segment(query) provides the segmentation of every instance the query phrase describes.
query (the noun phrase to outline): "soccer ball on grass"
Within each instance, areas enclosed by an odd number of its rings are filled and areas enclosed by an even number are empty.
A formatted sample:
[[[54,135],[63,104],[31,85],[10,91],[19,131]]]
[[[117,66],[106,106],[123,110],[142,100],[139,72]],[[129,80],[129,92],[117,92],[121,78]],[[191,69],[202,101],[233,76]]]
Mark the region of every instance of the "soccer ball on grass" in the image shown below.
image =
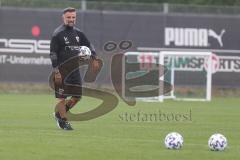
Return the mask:
[[[215,151],[223,151],[227,146],[227,140],[225,136],[219,133],[215,133],[217,134],[214,134],[210,137],[208,141],[208,145],[210,149],[210,150]]]
[[[183,138],[179,133],[175,132],[170,132],[172,133],[167,134],[167,136],[166,136],[164,141],[165,145],[166,148],[171,149],[178,149],[182,148],[183,144]]]

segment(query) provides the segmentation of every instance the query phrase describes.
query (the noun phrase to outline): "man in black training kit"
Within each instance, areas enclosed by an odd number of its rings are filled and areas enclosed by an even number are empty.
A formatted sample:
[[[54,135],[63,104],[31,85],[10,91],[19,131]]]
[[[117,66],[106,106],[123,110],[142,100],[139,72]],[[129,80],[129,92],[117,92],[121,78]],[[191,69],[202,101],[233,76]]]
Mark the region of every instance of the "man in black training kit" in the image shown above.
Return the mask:
[[[53,72],[54,85],[64,85],[64,83],[75,85],[82,85],[79,68],[73,72],[64,80],[58,67],[65,62],[70,59],[79,55],[79,46],[86,46],[90,49],[92,54],[91,59],[93,59],[93,66],[98,67],[98,63],[94,63],[94,59],[96,58],[96,53],[89,41],[83,33],[79,29],[75,27],[76,19],[76,12],[75,8],[67,7],[69,8],[64,9],[62,17],[63,19],[63,24],[56,28],[52,36],[50,46],[50,58],[52,62]],[[60,92],[55,88],[55,95],[58,101],[55,107],[55,111],[54,115],[57,122],[58,127],[65,130],[73,130],[70,124],[67,120],[67,113],[81,98],[82,94],[76,95],[65,95]],[[66,98],[70,96],[69,100]]]

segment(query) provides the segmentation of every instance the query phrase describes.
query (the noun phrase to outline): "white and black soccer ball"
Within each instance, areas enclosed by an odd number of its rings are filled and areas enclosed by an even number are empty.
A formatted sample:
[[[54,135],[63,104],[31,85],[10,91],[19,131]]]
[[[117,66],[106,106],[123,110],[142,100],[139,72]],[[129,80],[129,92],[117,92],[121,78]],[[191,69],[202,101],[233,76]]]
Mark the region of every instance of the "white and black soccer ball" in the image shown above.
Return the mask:
[[[215,151],[223,151],[227,146],[227,140],[225,136],[219,133],[215,133],[217,134],[214,134],[210,137],[208,141],[208,145],[210,149],[210,150]]]
[[[86,46],[81,46],[79,49],[79,54],[78,54],[81,58],[86,59],[90,59],[90,58],[92,54],[90,49]]]
[[[165,145],[166,148],[171,149],[178,149],[182,148],[183,144],[183,140],[184,142],[182,135],[176,132],[172,132],[168,134],[167,134],[164,141]]]

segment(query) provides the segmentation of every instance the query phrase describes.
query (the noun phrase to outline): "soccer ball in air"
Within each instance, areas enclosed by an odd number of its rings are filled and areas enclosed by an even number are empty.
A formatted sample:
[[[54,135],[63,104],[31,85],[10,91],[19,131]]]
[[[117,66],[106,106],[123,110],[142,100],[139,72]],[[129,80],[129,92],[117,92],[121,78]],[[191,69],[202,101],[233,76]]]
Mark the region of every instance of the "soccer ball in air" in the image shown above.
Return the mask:
[[[89,59],[91,55],[91,51],[88,47],[84,46],[81,46],[79,50],[80,52],[79,51],[79,56],[84,59]]]
[[[213,151],[223,151],[227,146],[227,140],[225,136],[221,134],[217,133],[215,134],[214,134],[209,138],[208,143],[209,148]]]
[[[183,145],[183,138],[179,133],[175,132],[172,132],[166,135],[164,143],[165,143],[166,148],[171,149],[180,149]]]

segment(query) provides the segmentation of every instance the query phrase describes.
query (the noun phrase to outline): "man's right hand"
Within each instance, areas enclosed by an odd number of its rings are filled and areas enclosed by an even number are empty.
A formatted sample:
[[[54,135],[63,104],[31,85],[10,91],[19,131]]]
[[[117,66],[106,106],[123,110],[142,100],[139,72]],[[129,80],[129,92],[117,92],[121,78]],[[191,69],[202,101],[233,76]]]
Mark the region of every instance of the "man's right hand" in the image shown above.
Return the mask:
[[[54,81],[56,85],[62,85],[62,77],[60,72],[58,71],[60,70],[54,70]]]

